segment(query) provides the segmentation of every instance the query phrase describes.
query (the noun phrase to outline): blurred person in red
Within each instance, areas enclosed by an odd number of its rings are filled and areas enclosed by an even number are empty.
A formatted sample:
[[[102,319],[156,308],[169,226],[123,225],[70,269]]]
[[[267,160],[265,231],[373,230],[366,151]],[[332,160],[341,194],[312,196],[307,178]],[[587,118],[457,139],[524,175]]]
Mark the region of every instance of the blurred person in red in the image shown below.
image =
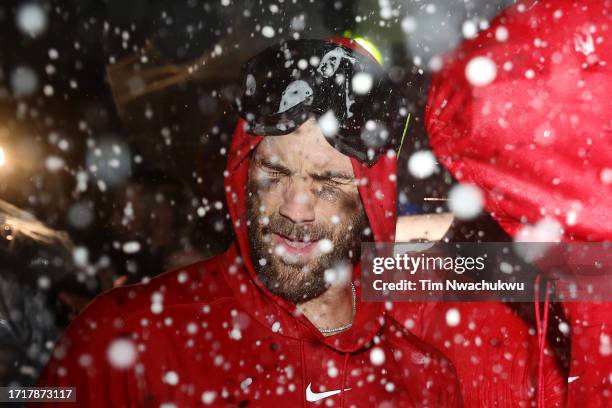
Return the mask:
[[[474,39],[467,41],[445,58],[443,67],[433,78],[428,98],[425,122],[433,149],[438,158],[461,183],[474,185],[483,193],[485,209],[514,241],[602,242],[612,240],[612,106],[610,99],[612,92],[612,2],[604,0],[588,1],[524,1],[508,9]],[[570,335],[571,345],[565,402],[569,407],[580,406],[604,407],[612,405],[612,350],[610,346],[612,310],[611,303],[567,302],[560,304],[567,320],[560,323]],[[540,350],[538,361],[549,351],[550,328],[558,323],[548,319],[550,304],[535,302],[535,313]],[[551,406],[545,396],[551,386],[546,380],[551,374],[540,364],[537,383],[538,406]],[[597,279],[609,280],[609,271],[601,271],[600,276],[578,277],[597,288]],[[542,281],[550,278],[546,268],[542,268]]]

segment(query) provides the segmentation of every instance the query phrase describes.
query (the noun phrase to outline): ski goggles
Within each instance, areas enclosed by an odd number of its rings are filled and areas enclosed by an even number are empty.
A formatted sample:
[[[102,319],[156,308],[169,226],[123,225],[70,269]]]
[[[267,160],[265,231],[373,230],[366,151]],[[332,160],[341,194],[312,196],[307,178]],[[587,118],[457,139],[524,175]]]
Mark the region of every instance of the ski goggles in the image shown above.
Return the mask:
[[[344,46],[331,42],[319,40],[292,40],[270,47],[246,62],[242,68],[242,92],[235,102],[240,116],[247,122],[247,131],[258,135],[273,136],[289,134],[300,126],[313,114],[317,117],[323,134],[330,144],[342,153],[353,157],[370,166],[391,149],[396,150],[406,131],[410,117],[407,101],[388,77],[379,64],[369,57]]]

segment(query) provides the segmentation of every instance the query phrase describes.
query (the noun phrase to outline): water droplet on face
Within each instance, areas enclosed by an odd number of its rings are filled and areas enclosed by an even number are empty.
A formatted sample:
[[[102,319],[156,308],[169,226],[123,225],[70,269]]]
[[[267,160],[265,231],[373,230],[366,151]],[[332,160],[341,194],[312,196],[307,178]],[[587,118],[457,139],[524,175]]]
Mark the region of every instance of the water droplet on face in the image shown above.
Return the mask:
[[[334,246],[332,241],[326,238],[325,239],[321,239],[318,244],[318,248],[321,252],[325,254],[329,253],[333,251]]]
[[[339,123],[333,111],[329,110],[317,120],[321,131],[326,138],[334,137],[338,133],[339,127]]]
[[[286,250],[284,246],[282,245],[276,245],[274,248],[274,254],[278,256],[283,256],[286,252]]]
[[[337,279],[337,275],[335,270],[333,269],[326,269],[324,273],[324,278],[325,282],[329,285],[333,284]]]

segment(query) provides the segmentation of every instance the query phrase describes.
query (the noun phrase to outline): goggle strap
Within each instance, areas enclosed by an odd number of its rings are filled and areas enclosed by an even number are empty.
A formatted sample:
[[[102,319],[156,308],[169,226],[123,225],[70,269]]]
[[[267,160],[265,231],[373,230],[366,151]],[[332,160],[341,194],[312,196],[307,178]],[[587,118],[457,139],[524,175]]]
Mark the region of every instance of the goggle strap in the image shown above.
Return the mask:
[[[398,149],[396,158],[399,159],[405,136],[407,132],[408,127],[411,117],[411,112],[408,112],[408,114],[404,127],[401,139],[399,148]]]

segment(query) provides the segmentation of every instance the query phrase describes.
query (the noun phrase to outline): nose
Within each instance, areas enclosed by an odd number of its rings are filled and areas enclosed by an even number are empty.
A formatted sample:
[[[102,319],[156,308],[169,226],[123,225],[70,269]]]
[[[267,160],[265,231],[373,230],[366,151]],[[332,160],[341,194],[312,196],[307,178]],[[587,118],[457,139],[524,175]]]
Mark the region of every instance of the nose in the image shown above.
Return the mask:
[[[304,181],[295,181],[289,185],[283,195],[283,201],[279,209],[279,213],[296,224],[312,222],[315,218],[315,198],[311,191],[308,183]]]

